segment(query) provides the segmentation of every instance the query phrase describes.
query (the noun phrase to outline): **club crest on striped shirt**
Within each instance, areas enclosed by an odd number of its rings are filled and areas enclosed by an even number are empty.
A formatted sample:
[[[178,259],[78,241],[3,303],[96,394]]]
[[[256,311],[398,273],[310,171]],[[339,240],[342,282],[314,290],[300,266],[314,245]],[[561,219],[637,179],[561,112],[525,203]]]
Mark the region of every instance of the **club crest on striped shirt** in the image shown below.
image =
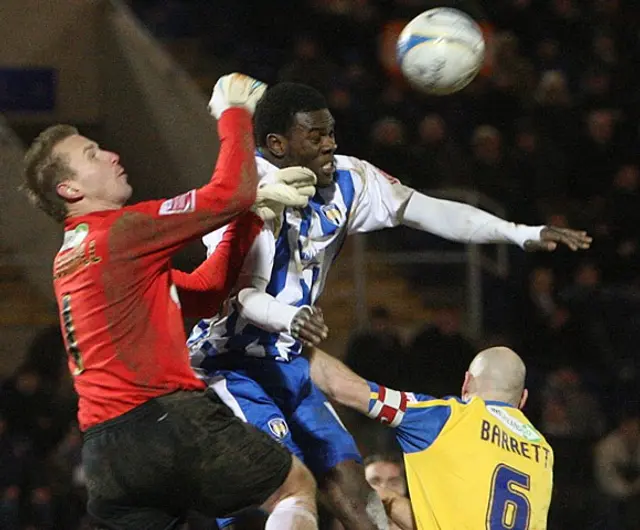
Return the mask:
[[[321,210],[322,212],[329,221],[336,225],[340,225],[342,218],[342,214],[340,210],[337,205],[332,203],[321,206]]]
[[[281,439],[285,438],[289,431],[288,426],[286,422],[283,418],[274,418],[268,421],[268,426],[270,430],[276,438]]]

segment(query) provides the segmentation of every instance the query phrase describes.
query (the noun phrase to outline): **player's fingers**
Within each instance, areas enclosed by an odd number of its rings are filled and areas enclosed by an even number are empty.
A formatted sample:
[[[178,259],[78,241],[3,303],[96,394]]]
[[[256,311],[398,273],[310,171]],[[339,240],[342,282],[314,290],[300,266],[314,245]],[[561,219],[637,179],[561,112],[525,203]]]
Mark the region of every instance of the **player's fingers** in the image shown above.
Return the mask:
[[[579,232],[579,233],[575,235],[577,242],[581,248],[589,248],[593,240],[594,239],[585,232]]]
[[[574,238],[574,240],[579,249],[588,249],[591,245],[591,238]]]
[[[577,250],[578,248],[577,244],[574,239],[569,232],[565,229],[553,229],[549,231],[546,239],[548,243],[551,242],[558,242],[563,244],[569,247],[573,251]]]
[[[561,238],[561,242],[562,242],[569,247],[572,251],[576,251],[579,249],[579,245],[577,241],[574,237],[571,236],[566,234],[562,234]]]
[[[301,328],[298,334],[299,339],[304,343],[306,343],[309,345],[317,345],[323,340],[321,336],[311,331],[306,328]]]
[[[310,319],[320,325],[324,325],[324,315],[320,312],[318,312],[314,311],[311,316]]]
[[[305,323],[304,328],[307,331],[323,339],[328,335],[328,329],[324,322],[319,322],[312,319]]]
[[[564,238],[562,242],[566,242],[565,238],[566,239],[570,240],[571,244],[575,245],[575,251],[579,248],[585,249],[590,247],[590,245],[593,239],[588,235],[586,231],[581,231],[569,229],[561,229],[556,232]]]

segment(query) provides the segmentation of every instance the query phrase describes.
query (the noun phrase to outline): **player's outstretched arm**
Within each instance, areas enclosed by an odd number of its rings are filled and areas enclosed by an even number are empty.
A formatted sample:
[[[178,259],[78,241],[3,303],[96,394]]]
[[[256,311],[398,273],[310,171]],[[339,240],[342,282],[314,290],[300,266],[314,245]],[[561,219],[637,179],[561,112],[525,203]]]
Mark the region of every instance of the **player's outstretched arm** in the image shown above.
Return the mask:
[[[305,351],[310,363],[310,374],[313,381],[327,396],[341,404],[358,411],[377,421],[390,427],[398,428],[404,419],[409,398],[407,393],[391,389],[366,380],[355,373],[342,362],[323,351],[314,347]]]
[[[242,74],[231,74],[220,78],[214,89],[209,108],[218,119],[218,130],[221,146],[213,175],[209,183],[202,187],[165,201],[150,201],[126,207],[111,228],[110,245],[112,256],[120,256],[129,260],[141,258],[150,264],[154,262],[161,263],[188,242],[226,224],[234,217],[249,209],[256,199],[258,179],[254,153],[253,132],[251,116],[258,101],[266,89],[266,85]]]
[[[369,384],[366,380],[355,373],[339,360],[333,357],[322,350],[314,347],[306,351],[310,364],[310,374],[313,381],[328,397],[344,406],[354,409],[364,414],[368,414],[371,394]]]
[[[586,232],[564,228],[522,225],[506,221],[468,204],[435,198],[416,192],[411,197],[403,213],[402,223],[413,228],[429,232],[449,240],[465,243],[514,243],[528,251],[554,251],[558,244],[563,244],[574,250],[589,249],[592,239]]]
[[[376,490],[380,496],[385,508],[386,513],[390,520],[402,530],[414,530],[417,528],[410,500],[389,489],[377,487]]]
[[[253,243],[263,227],[263,223],[260,218],[252,213],[247,213],[233,221],[226,229],[223,238],[214,251],[194,272],[188,273],[177,270],[172,270],[172,279],[177,288],[183,314],[188,317],[201,318],[209,318],[218,313],[222,304],[227,298],[238,280],[243,263]]]

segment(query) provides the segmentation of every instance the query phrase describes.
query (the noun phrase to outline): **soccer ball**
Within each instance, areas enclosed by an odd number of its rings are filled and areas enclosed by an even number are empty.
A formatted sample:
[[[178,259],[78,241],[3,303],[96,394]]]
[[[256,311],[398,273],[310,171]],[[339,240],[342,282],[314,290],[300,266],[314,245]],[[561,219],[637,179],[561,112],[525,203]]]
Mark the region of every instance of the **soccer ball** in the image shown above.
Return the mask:
[[[435,8],[423,12],[408,23],[400,34],[397,44],[397,59],[404,75],[413,87],[428,94],[441,95],[449,94],[459,91],[473,80],[483,64],[485,49],[485,44],[481,28],[473,19],[461,11],[451,8]]]

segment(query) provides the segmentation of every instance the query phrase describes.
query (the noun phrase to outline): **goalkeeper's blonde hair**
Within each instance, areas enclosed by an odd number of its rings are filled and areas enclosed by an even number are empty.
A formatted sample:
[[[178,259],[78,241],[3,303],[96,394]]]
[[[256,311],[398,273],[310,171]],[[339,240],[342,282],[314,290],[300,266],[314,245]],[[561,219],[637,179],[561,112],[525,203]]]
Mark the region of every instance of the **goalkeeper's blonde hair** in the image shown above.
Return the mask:
[[[24,181],[20,189],[25,192],[32,203],[57,221],[62,222],[67,214],[67,208],[65,200],[58,195],[56,188],[61,181],[73,176],[73,172],[64,158],[54,153],[55,147],[62,141],[71,136],[78,134],[78,130],[74,126],[59,124],[50,127],[41,132],[28,149],[24,157]]]

